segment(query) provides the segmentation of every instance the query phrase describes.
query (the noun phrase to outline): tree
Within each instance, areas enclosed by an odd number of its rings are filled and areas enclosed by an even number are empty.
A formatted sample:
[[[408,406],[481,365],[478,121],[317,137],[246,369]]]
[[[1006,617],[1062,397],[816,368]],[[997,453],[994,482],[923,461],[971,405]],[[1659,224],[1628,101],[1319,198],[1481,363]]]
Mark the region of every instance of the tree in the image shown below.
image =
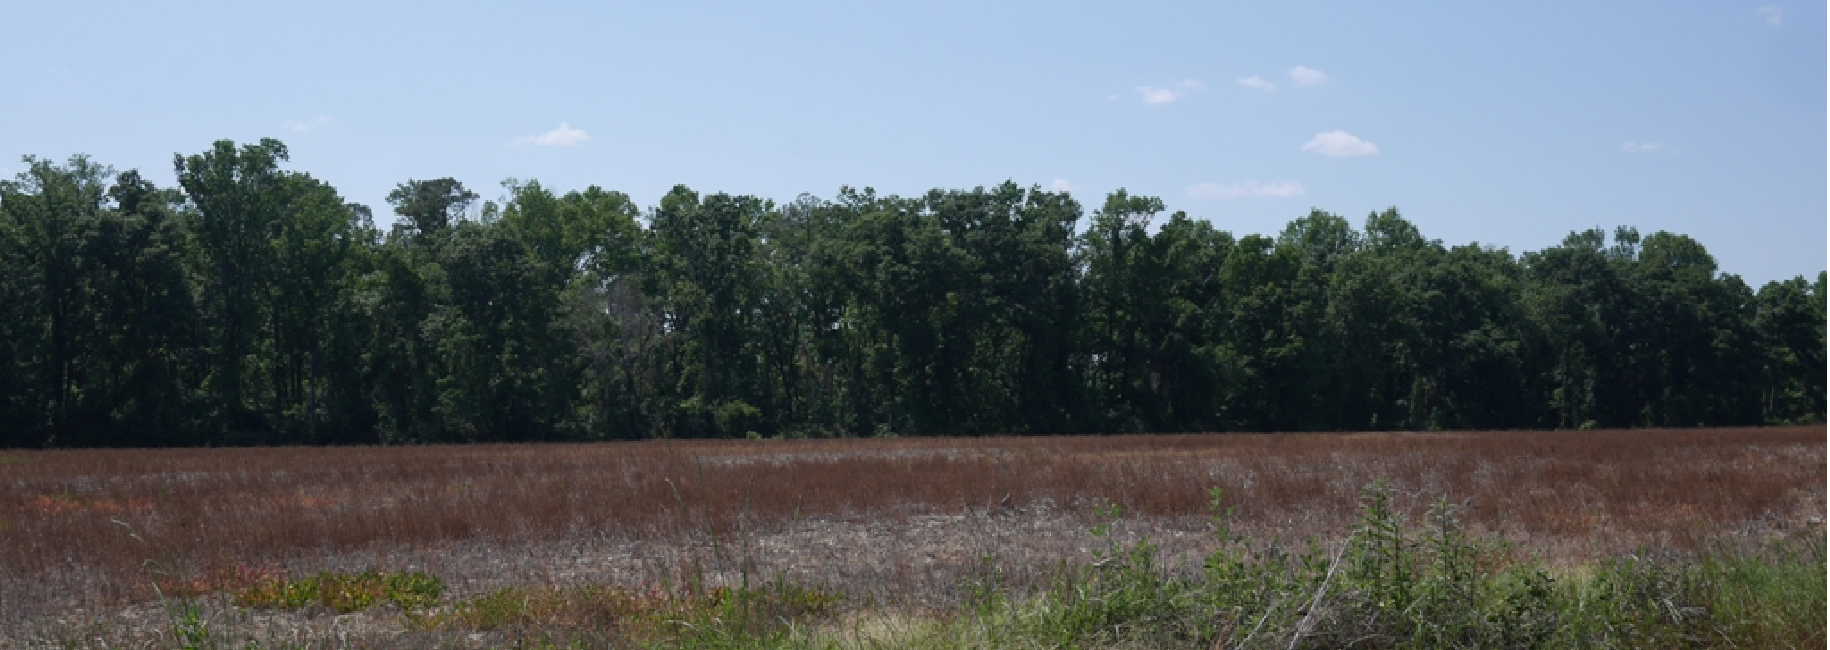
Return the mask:
[[[653,213],[654,254],[666,298],[664,327],[680,333],[684,343],[680,349],[676,432],[682,435],[741,434],[749,431],[761,414],[753,405],[758,356],[749,339],[757,307],[760,273],[757,251],[759,230],[774,206],[756,197],[713,194],[704,198],[684,186],[676,186]]]
[[[91,338],[80,409],[91,418],[78,443],[104,445],[194,444],[203,438],[195,423],[194,398],[187,388],[201,381],[198,315],[185,265],[190,245],[181,225],[182,214],[172,208],[182,200],[174,191],[157,188],[132,169],[120,175],[108,192],[117,207],[97,213],[83,236],[82,255]]]
[[[1295,384],[1301,380],[1295,365],[1304,345],[1300,322],[1309,312],[1294,301],[1293,284],[1301,268],[1301,261],[1290,248],[1277,248],[1272,240],[1258,234],[1241,238],[1221,267],[1219,275],[1222,297],[1210,316],[1215,337],[1229,344],[1239,369],[1237,381],[1223,398],[1223,409],[1227,416],[1225,427],[1265,431],[1297,429],[1297,409],[1307,407]]]
[[[478,197],[475,193],[465,189],[461,182],[449,177],[423,181],[411,179],[398,185],[386,198],[397,214],[405,219],[397,227],[415,239],[434,236],[462,218],[466,211]]]
[[[1409,386],[1399,385],[1408,413],[1396,427],[1418,429],[1474,429],[1535,428],[1554,425],[1541,398],[1548,390],[1540,369],[1546,362],[1545,347],[1525,308],[1523,269],[1509,252],[1470,244],[1428,254],[1430,262],[1418,265],[1399,280],[1413,296],[1408,300],[1407,329],[1414,333],[1403,350],[1404,367],[1410,374]]]
[[[332,384],[356,381],[353,364],[338,361],[361,353],[339,323],[360,269],[361,246],[374,240],[373,229],[365,226],[362,212],[350,208],[331,186],[303,174],[288,174],[275,191],[285,194],[270,244],[271,262],[279,271],[267,287],[273,355],[269,367],[275,421],[300,430],[291,438],[316,441],[333,434],[328,425],[350,423],[343,412],[334,415],[328,410],[331,391],[348,394],[349,390]],[[346,409],[354,405],[346,399],[342,403]]]
[[[1631,277],[1641,304],[1632,365],[1641,413],[1639,424],[1658,426],[1699,426],[1705,423],[1755,424],[1760,421],[1759,343],[1751,325],[1756,307],[1754,293],[1736,276],[1717,276],[1715,262],[1702,245],[1689,237],[1660,231],[1642,240]]]
[[[1824,277],[1821,272],[1817,283],[1809,283],[1801,276],[1789,280],[1770,282],[1759,290],[1754,326],[1763,349],[1759,357],[1762,363],[1760,388],[1762,421],[1776,423],[1823,421],[1825,413],[1825,390],[1823,373],[1816,371],[1825,365],[1825,315],[1823,293]]]
[[[365,342],[364,361],[358,366],[366,399],[374,414],[375,440],[384,444],[394,442],[431,442],[445,438],[436,412],[438,396],[438,343],[428,322],[442,303],[448,302],[444,270],[429,250],[410,243],[410,236],[391,237],[373,252],[372,269],[360,278],[351,306],[358,321],[356,339]]]
[[[1556,362],[1544,370],[1552,375],[1550,400],[1556,427],[1628,426],[1632,421],[1632,409],[1620,406],[1628,401],[1620,392],[1625,364],[1617,344],[1631,323],[1632,298],[1619,272],[1620,256],[1611,262],[1604,249],[1607,237],[1600,229],[1569,234],[1560,246],[1524,255],[1528,284],[1526,301],[1536,326],[1544,333]]]
[[[240,146],[226,140],[216,142],[209,151],[187,157],[175,156],[174,165],[180,185],[197,211],[195,232],[199,246],[205,315],[212,342],[205,388],[216,424],[233,436],[260,435],[270,428],[271,403],[251,379],[264,360],[257,358],[258,347],[272,335],[266,328],[271,307],[269,291],[281,270],[275,266],[273,239],[279,234],[290,182],[278,165],[288,159],[287,148],[275,139],[263,139],[257,144]]]
[[[18,273],[12,280],[10,301],[18,309],[12,329],[21,337],[11,345],[14,365],[21,373],[13,380],[29,411],[33,402],[47,405],[41,413],[29,415],[29,428],[43,444],[57,444],[59,432],[67,430],[79,388],[77,368],[83,355],[89,351],[84,310],[86,303],[82,253],[85,232],[104,206],[108,181],[114,171],[78,154],[63,166],[29,156],[22,160],[29,168],[12,181],[0,182],[0,208],[11,235],[13,266]]]
[[[455,441],[503,440],[520,441],[551,439],[560,429],[570,409],[576,378],[569,340],[559,330],[560,287],[550,283],[545,263],[509,228],[503,224],[466,223],[454,228],[448,241],[440,249],[439,261],[449,292],[449,303],[439,307],[423,326],[438,349],[437,407],[443,434]]]
[[[1140,349],[1142,310],[1163,300],[1157,293],[1160,278],[1149,277],[1150,251],[1147,229],[1155,214],[1165,209],[1162,201],[1154,197],[1132,197],[1122,188],[1108,196],[1102,208],[1093,214],[1092,223],[1082,241],[1086,267],[1084,283],[1091,314],[1088,325],[1092,372],[1106,424],[1130,431],[1149,427],[1130,407],[1149,392],[1144,379],[1149,361]]]
[[[666,341],[660,326],[661,314],[653,297],[655,276],[647,260],[647,237],[636,220],[640,212],[626,194],[590,186],[583,192],[569,192],[557,201],[533,182],[511,189],[511,201],[502,219],[511,225],[556,221],[561,254],[548,261],[565,265],[561,270],[574,270],[565,298],[564,321],[581,356],[578,416],[572,426],[578,436],[591,439],[644,437],[659,429],[666,411],[656,403],[665,372],[663,346]],[[552,212],[550,217],[538,216],[543,210]]]
[[[1680,234],[1623,227],[1572,232],[1559,246],[1520,254],[1477,244],[1444,247],[1392,208],[1368,215],[1361,229],[1321,209],[1299,216],[1274,237],[1228,234],[1155,198],[1113,192],[1078,233],[1082,207],[1070,194],[1009,183],[901,197],[843,187],[829,202],[806,194],[787,204],[677,186],[645,213],[625,194],[593,186],[565,193],[534,180],[507,180],[501,200],[484,202],[453,178],[405,181],[387,197],[399,220],[384,236],[370,211],[309,174],[287,170],[284,144],[264,139],[248,146],[221,140],[199,155],[175,156],[176,189],[75,156],[63,163],[27,157],[27,171],[0,185],[0,446],[402,443],[626,439],[675,436],[945,434],[1232,430],[1263,431],[1713,425],[1823,421],[1825,414],[1825,273],[1752,287],[1719,269],[1702,243]]]

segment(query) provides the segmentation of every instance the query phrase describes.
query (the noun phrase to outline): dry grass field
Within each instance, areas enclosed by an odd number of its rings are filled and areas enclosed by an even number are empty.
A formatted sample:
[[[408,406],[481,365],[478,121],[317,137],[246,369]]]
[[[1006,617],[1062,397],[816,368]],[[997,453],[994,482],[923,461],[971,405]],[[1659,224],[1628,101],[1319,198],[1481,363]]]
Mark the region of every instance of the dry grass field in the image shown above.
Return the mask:
[[[165,596],[233,592],[278,575],[377,567],[432,572],[460,596],[516,585],[618,584],[636,589],[694,578],[733,584],[750,576],[787,577],[849,596],[941,609],[958,602],[961,578],[992,561],[1019,587],[1065,559],[1084,559],[1098,503],[1118,505],[1117,534],[1157,538],[1169,558],[1197,558],[1212,548],[1209,489],[1222,487],[1234,530],[1258,539],[1334,541],[1356,518],[1356,490],[1379,477],[1391,481],[1399,508],[1416,518],[1439,495],[1464,504],[1470,530],[1555,565],[1571,566],[1638,549],[1678,552],[1705,547],[1754,543],[1820,529],[1825,510],[1825,427],[1751,429],[1283,435],[1216,435],[795,441],[668,441],[582,445],[47,451],[0,451],[0,630],[57,618],[106,617]]]

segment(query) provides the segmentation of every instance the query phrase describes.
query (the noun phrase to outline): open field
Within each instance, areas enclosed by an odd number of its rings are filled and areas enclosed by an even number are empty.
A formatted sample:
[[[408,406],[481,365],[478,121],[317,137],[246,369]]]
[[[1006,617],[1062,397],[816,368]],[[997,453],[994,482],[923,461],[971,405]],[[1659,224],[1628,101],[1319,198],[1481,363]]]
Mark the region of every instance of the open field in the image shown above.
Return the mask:
[[[1063,561],[1081,561],[1100,545],[1086,530],[1104,520],[1099,503],[1116,504],[1113,539],[1155,538],[1169,567],[1196,567],[1214,548],[1208,489],[1222,487],[1233,530],[1249,538],[1338,543],[1360,515],[1355,494],[1374,479],[1388,479],[1397,511],[1419,521],[1430,502],[1443,495],[1460,504],[1468,532],[1554,566],[1579,567],[1628,552],[1752,548],[1775,539],[1823,534],[1826,429],[1816,426],[1758,429],[1288,435],[1218,435],[797,441],[681,441],[585,445],[61,451],[0,451],[0,630],[24,630],[42,622],[154,617],[155,586],[168,597],[240,592],[279,576],[372,568],[422,571],[441,578],[453,599],[520,586],[615,585],[638,591],[693,581],[733,585],[766,577],[916,612],[949,611],[970,596],[964,586],[991,564],[1013,594],[1042,589]],[[281,625],[329,624],[299,619]]]

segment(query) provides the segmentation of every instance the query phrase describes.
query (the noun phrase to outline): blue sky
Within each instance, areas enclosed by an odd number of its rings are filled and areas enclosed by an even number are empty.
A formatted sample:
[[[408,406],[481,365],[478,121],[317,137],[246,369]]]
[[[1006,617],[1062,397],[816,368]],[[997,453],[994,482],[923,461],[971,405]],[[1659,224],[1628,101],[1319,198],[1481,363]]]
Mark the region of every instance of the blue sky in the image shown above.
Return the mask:
[[[385,193],[404,179],[453,176],[490,198],[506,177],[533,178],[562,191],[596,183],[652,205],[673,184],[788,200],[803,192],[830,197],[843,184],[902,194],[1003,182],[1069,188],[1090,211],[1114,188],[1150,195],[1237,234],[1273,233],[1314,206],[1361,221],[1367,212],[1395,205],[1430,237],[1531,250],[1556,244],[1569,230],[1620,224],[1691,234],[1705,244],[1724,268],[1756,284],[1826,268],[1825,3],[1712,2],[1560,3],[1417,2],[1396,10],[1367,3],[1020,3],[931,1],[912,3],[137,3],[32,3],[9,7],[0,52],[7,69],[0,120],[0,174],[17,174],[22,153],[62,158],[78,151],[169,185],[172,154],[201,152],[214,139],[282,138],[292,150],[292,168],[309,172],[386,215]]]

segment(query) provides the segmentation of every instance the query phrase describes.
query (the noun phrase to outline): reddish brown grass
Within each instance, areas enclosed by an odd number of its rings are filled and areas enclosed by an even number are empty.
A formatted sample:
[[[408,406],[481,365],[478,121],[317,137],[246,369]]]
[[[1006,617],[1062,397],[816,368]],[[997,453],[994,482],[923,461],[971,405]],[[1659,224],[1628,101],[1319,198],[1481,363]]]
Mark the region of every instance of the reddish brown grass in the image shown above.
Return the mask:
[[[1577,560],[1646,545],[1683,548],[1735,535],[1796,525],[1801,518],[1824,514],[1825,428],[1304,435],[1211,435],[806,441],[684,441],[581,445],[60,451],[0,451],[0,622],[51,601],[96,606],[149,597],[150,573],[179,590],[202,590],[271,573],[271,566],[341,553],[480,542],[509,555],[517,545],[572,539],[682,540],[772,530],[807,521],[904,521],[937,513],[1023,511],[1082,518],[1095,498],[1111,499],[1135,517],[1199,527],[1211,487],[1222,487],[1239,514],[1234,528],[1262,537],[1333,536],[1353,523],[1357,488],[1381,476],[1391,480],[1412,512],[1438,496],[1468,500],[1473,527],[1552,557]]]

